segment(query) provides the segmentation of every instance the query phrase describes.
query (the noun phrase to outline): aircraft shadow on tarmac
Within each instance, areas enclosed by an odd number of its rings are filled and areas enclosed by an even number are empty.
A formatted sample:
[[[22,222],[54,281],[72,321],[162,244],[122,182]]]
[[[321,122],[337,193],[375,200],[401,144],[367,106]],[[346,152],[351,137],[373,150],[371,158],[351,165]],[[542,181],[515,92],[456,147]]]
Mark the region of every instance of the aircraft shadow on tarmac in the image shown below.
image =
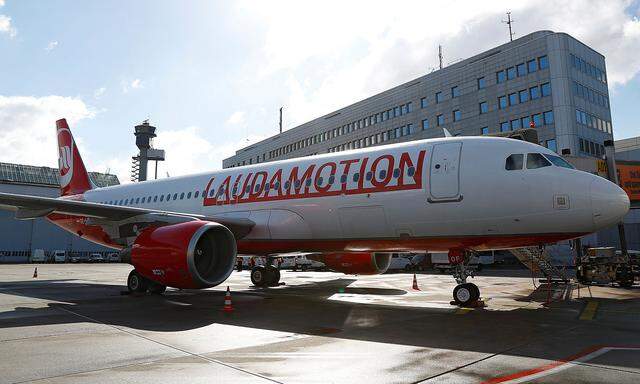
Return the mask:
[[[481,310],[459,317],[450,309],[354,303],[327,299],[332,295],[342,292],[358,295],[406,295],[405,291],[398,289],[374,288],[348,288],[354,279],[341,278],[332,280],[292,286],[236,292],[232,294],[235,311],[231,313],[222,312],[224,290],[169,290],[163,295],[122,295],[123,286],[61,280],[0,283],[0,294],[54,301],[45,307],[16,307],[13,311],[0,312],[0,329],[31,326],[96,322],[116,327],[124,327],[134,330],[158,332],[188,331],[216,324],[335,338],[415,346],[417,359],[434,358],[435,349],[517,354],[548,358],[550,353],[558,359],[595,344],[627,343],[640,345],[640,333],[637,321],[624,323],[628,330],[623,333],[615,329],[606,332],[598,325],[598,332],[593,332],[594,325],[584,324],[576,326],[578,313],[557,313],[534,309],[518,309],[510,311]],[[599,299],[601,307],[611,304],[640,308],[640,299],[631,297],[624,299]],[[513,350],[514,346],[524,345],[533,341],[546,343],[543,349]],[[569,338],[573,343],[567,351]]]

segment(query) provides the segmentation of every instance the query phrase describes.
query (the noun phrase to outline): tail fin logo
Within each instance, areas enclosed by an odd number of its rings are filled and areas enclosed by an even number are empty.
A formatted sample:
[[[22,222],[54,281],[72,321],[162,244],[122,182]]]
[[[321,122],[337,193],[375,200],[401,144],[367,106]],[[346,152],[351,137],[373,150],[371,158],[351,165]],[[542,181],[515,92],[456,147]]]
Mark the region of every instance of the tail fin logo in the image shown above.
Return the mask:
[[[66,187],[71,182],[73,175],[73,163],[74,141],[70,131],[68,128],[60,128],[58,131],[59,159],[59,163],[60,181],[61,187]]]

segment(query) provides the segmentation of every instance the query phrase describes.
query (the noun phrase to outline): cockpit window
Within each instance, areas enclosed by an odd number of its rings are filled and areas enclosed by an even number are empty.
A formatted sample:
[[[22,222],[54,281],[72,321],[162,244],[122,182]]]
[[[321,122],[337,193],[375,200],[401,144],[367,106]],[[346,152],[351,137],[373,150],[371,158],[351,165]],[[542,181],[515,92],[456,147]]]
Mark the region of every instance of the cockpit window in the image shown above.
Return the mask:
[[[505,164],[505,169],[508,170],[521,170],[523,166],[523,159],[524,155],[522,154],[513,154],[508,157],[507,158]]]
[[[527,155],[527,159],[526,166],[527,164],[527,169],[535,169],[544,167],[551,166],[551,164],[545,157],[538,153],[528,153]]]
[[[562,158],[558,156],[546,154],[544,156],[555,165],[561,167],[572,169],[576,168]]]

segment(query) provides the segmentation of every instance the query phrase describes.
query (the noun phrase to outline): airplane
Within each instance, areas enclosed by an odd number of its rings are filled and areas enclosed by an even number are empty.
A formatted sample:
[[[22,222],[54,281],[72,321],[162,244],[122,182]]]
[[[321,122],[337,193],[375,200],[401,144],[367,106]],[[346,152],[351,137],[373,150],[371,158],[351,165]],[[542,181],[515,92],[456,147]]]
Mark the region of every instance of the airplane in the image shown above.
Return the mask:
[[[481,297],[477,285],[465,282],[469,274],[465,268],[473,252],[545,245],[579,237],[620,222],[629,209],[629,197],[620,187],[602,177],[577,170],[551,150],[529,142],[497,137],[448,137],[413,141],[243,166],[185,176],[98,188],[92,183],[65,118],[56,122],[59,156],[60,198],[0,193],[0,208],[13,210],[17,219],[45,218],[79,237],[119,250],[124,260],[134,267],[127,279],[128,291],[163,293],[167,286],[186,289],[209,288],[223,283],[231,274],[238,254],[273,256],[309,252],[333,270],[349,274],[384,274],[393,252],[447,252],[451,263],[456,265],[454,301],[463,306]],[[253,267],[250,281],[259,288],[278,284],[281,275],[274,265]]]

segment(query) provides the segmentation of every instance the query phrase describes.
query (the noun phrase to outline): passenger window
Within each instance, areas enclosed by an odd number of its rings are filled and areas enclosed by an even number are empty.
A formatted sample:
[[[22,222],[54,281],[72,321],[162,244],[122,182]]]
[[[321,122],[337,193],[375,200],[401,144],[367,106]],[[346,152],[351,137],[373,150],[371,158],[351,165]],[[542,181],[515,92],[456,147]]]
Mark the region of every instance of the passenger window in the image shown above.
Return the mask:
[[[505,164],[505,169],[508,170],[521,170],[523,167],[523,161],[524,155],[522,154],[513,154],[508,157],[507,158]]]
[[[180,194],[180,199],[183,200],[185,195],[184,192]]]
[[[343,174],[340,179],[341,183],[345,184],[347,181],[347,175]]]
[[[323,183],[323,177],[318,177],[317,181],[317,185],[321,186]]]
[[[187,199],[190,199],[192,194],[191,190],[190,192],[187,193]]]
[[[334,181],[335,181],[335,177],[332,175],[330,176],[328,181],[329,185],[333,185]]]
[[[285,190],[289,190],[291,185],[290,181],[286,181],[284,184],[284,188]]]
[[[301,182],[298,180],[297,179],[294,183],[295,188],[298,189],[301,187]]]
[[[141,203],[143,203],[144,205],[146,197],[144,197],[141,199]]]
[[[198,198],[199,194],[199,191],[195,191],[194,198]]]
[[[551,164],[545,157],[538,153],[528,153],[527,156],[527,169],[535,169],[550,166]]]
[[[312,183],[312,180],[311,179],[307,179],[305,184],[306,184],[307,187],[310,187]]]
[[[178,194],[176,193],[174,193],[173,198],[173,200],[177,200]]]
[[[160,202],[163,202],[164,200],[164,195],[160,195]]]
[[[140,198],[136,198],[135,200],[135,204],[138,204],[140,200]]]
[[[372,172],[370,171],[366,173],[365,178],[368,182],[369,181],[372,179]]]
[[[155,194],[154,199],[154,200],[152,201],[157,202],[158,198],[157,194],[156,196]]]
[[[399,179],[400,174],[400,170],[401,169],[398,168],[394,169],[393,173],[393,177],[397,179],[398,177]]]
[[[358,182],[359,178],[359,173],[355,173],[353,176],[353,180],[354,182]]]
[[[124,204],[124,205],[128,205],[128,199],[125,199]]]
[[[166,201],[170,201],[171,197],[171,194],[167,194]]]
[[[277,180],[274,184],[274,189],[278,190],[280,187],[280,182],[277,182]]]
[[[381,170],[379,173],[379,178],[383,180],[385,179],[386,175],[386,170]]]
[[[409,167],[408,170],[408,175],[409,177],[413,177],[415,173],[415,168],[413,167]]]

